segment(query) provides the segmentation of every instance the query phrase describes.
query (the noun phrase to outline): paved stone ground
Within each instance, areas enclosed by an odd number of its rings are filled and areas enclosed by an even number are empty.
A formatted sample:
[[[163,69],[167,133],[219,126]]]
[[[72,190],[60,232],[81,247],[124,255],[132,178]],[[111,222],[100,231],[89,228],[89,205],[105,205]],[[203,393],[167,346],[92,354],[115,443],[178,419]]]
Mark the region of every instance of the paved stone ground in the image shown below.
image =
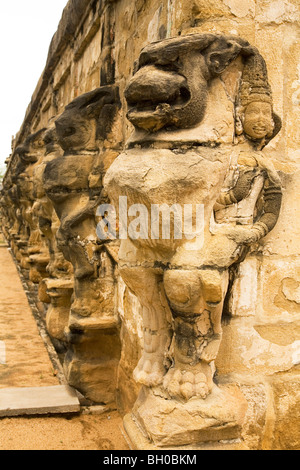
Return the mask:
[[[47,387],[60,385],[59,378],[40,333],[25,293],[18,271],[7,246],[0,239],[0,390],[17,387]],[[107,408],[91,407],[87,409],[82,407],[80,413],[67,415],[6,417],[0,419],[0,450],[130,450],[122,425],[122,419],[114,407]]]

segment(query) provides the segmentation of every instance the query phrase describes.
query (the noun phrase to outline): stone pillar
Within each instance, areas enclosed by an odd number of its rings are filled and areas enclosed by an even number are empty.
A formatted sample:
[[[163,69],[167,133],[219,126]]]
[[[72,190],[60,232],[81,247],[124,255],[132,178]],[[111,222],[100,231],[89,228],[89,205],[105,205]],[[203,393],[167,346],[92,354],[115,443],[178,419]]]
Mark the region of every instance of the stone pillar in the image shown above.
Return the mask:
[[[117,208],[121,197],[126,197],[128,207],[139,209],[139,231],[132,221],[121,241],[118,266],[121,276],[130,290],[138,299],[141,306],[144,334],[143,353],[134,372],[134,379],[143,386],[132,411],[125,419],[125,427],[135,447],[154,446],[161,448],[179,448],[190,445],[197,446],[209,441],[234,440],[241,437],[247,408],[247,401],[237,383],[217,384],[214,376],[223,333],[222,316],[234,271],[245,258],[249,250],[273,229],[278,219],[281,205],[281,183],[276,171],[262,149],[280,132],[281,121],[274,111],[271,91],[265,61],[257,49],[239,37],[211,34],[195,34],[149,44],[141,52],[135,73],[125,91],[129,118],[136,129],[127,144],[127,149],[111,165],[105,177],[105,186],[109,196]],[[172,212],[173,228],[166,231],[165,219],[159,228],[159,210],[165,210],[163,204],[167,207],[167,217]],[[187,212],[186,207],[198,207],[199,213]],[[119,211],[121,227],[125,214]]]
[[[118,111],[119,105],[117,88],[112,86],[99,88],[80,96],[71,102],[55,123],[58,141],[63,150],[64,154],[47,163],[43,177],[46,194],[52,202],[59,221],[59,227],[56,234],[57,244],[66,259],[72,264],[74,273],[74,287],[66,329],[67,351],[64,361],[65,373],[69,384],[73,386],[94,402],[109,402],[114,400],[115,377],[119,354],[118,322],[114,307],[114,262],[105,247],[105,241],[98,239],[96,231],[96,214],[98,206],[106,200],[102,192],[102,179],[108,166],[117,154],[110,142],[110,136]],[[55,296],[53,283],[48,282],[49,296]],[[51,322],[48,317],[49,326],[54,317],[51,310]],[[66,285],[54,287],[65,290]],[[66,313],[67,305],[63,304],[63,309]]]

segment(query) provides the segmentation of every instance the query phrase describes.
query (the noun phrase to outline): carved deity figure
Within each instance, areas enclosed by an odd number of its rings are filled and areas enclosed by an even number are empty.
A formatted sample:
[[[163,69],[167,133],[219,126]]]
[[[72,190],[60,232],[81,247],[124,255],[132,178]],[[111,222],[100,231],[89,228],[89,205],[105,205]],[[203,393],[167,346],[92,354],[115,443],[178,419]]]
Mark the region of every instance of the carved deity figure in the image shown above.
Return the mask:
[[[126,149],[114,162],[106,174],[105,185],[110,198],[118,208],[118,198],[127,196],[128,207],[143,203],[150,215],[154,206],[179,204],[183,211],[185,205],[203,206],[203,222],[198,232],[194,228],[193,237],[175,236],[175,230],[167,237],[140,236],[122,237],[119,255],[119,270],[126,284],[138,298],[142,308],[144,331],[144,344],[143,353],[134,372],[136,381],[149,388],[159,388],[161,396],[185,402],[195,397],[205,400],[213,390],[214,365],[222,337],[221,321],[224,302],[228,288],[230,267],[242,260],[250,246],[266,235],[275,225],[279,214],[281,199],[280,182],[276,172],[261,150],[280,129],[280,120],[274,113],[265,64],[257,49],[238,37],[209,34],[194,34],[150,44],[142,50],[135,72],[125,91],[128,108],[128,118],[135,128]]]
[[[223,221],[239,223],[238,231],[232,231],[231,236],[239,243],[249,243],[257,241],[269,233],[274,227],[278,219],[282,197],[280,180],[270,159],[261,151],[271,139],[275,137],[281,128],[280,118],[274,113],[272,103],[272,94],[268,79],[266,65],[261,55],[255,54],[247,59],[244,67],[237,99],[236,122],[236,134],[239,151],[237,158],[233,161],[226,180],[227,189],[223,189],[215,207],[215,217],[219,224]],[[243,231],[241,225],[246,226]],[[253,224],[253,216],[256,223]]]

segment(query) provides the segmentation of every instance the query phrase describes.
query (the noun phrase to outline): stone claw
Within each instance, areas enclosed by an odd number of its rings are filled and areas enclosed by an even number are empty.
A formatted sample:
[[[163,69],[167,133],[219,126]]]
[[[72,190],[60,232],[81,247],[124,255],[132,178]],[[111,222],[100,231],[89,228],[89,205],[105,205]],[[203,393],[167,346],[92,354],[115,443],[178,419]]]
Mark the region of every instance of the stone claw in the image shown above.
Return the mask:
[[[163,384],[164,387],[172,398],[178,398],[186,400],[186,401],[194,397],[198,397],[202,399],[206,398],[210,392],[210,391],[205,374],[197,371],[187,370],[181,370],[175,367],[169,370],[164,379]]]
[[[134,371],[133,375],[135,382],[145,385],[149,387],[158,385],[163,382],[163,378],[165,374],[165,368],[163,364],[163,359],[155,355],[153,358],[151,354],[144,354],[139,361],[137,366]]]

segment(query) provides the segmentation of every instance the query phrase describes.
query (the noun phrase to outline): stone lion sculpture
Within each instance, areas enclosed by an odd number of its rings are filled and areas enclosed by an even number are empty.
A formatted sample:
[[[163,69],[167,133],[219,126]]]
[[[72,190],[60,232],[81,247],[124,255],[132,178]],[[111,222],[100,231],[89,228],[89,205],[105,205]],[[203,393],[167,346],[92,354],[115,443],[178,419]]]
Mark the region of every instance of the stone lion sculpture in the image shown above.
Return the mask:
[[[173,230],[168,238],[148,236],[122,237],[119,255],[119,270],[126,284],[138,298],[142,307],[144,334],[144,350],[134,373],[135,380],[148,387],[160,386],[168,398],[175,398],[186,401],[194,397],[204,399],[212,392],[215,361],[222,337],[222,312],[229,281],[229,268],[243,259],[250,245],[257,242],[275,226],[280,211],[281,197],[280,181],[271,163],[260,151],[280,130],[280,120],[273,110],[272,97],[265,64],[257,49],[238,37],[209,34],[194,34],[152,43],[142,50],[134,74],[125,91],[128,108],[128,118],[135,128],[125,150],[112,164],[105,177],[105,186],[110,198],[118,208],[119,197],[127,197],[128,206],[143,204],[151,214],[152,206],[195,205],[203,207],[203,221],[200,232],[188,237],[176,237]],[[196,242],[191,250],[191,241]],[[124,214],[118,214],[121,221]]]

